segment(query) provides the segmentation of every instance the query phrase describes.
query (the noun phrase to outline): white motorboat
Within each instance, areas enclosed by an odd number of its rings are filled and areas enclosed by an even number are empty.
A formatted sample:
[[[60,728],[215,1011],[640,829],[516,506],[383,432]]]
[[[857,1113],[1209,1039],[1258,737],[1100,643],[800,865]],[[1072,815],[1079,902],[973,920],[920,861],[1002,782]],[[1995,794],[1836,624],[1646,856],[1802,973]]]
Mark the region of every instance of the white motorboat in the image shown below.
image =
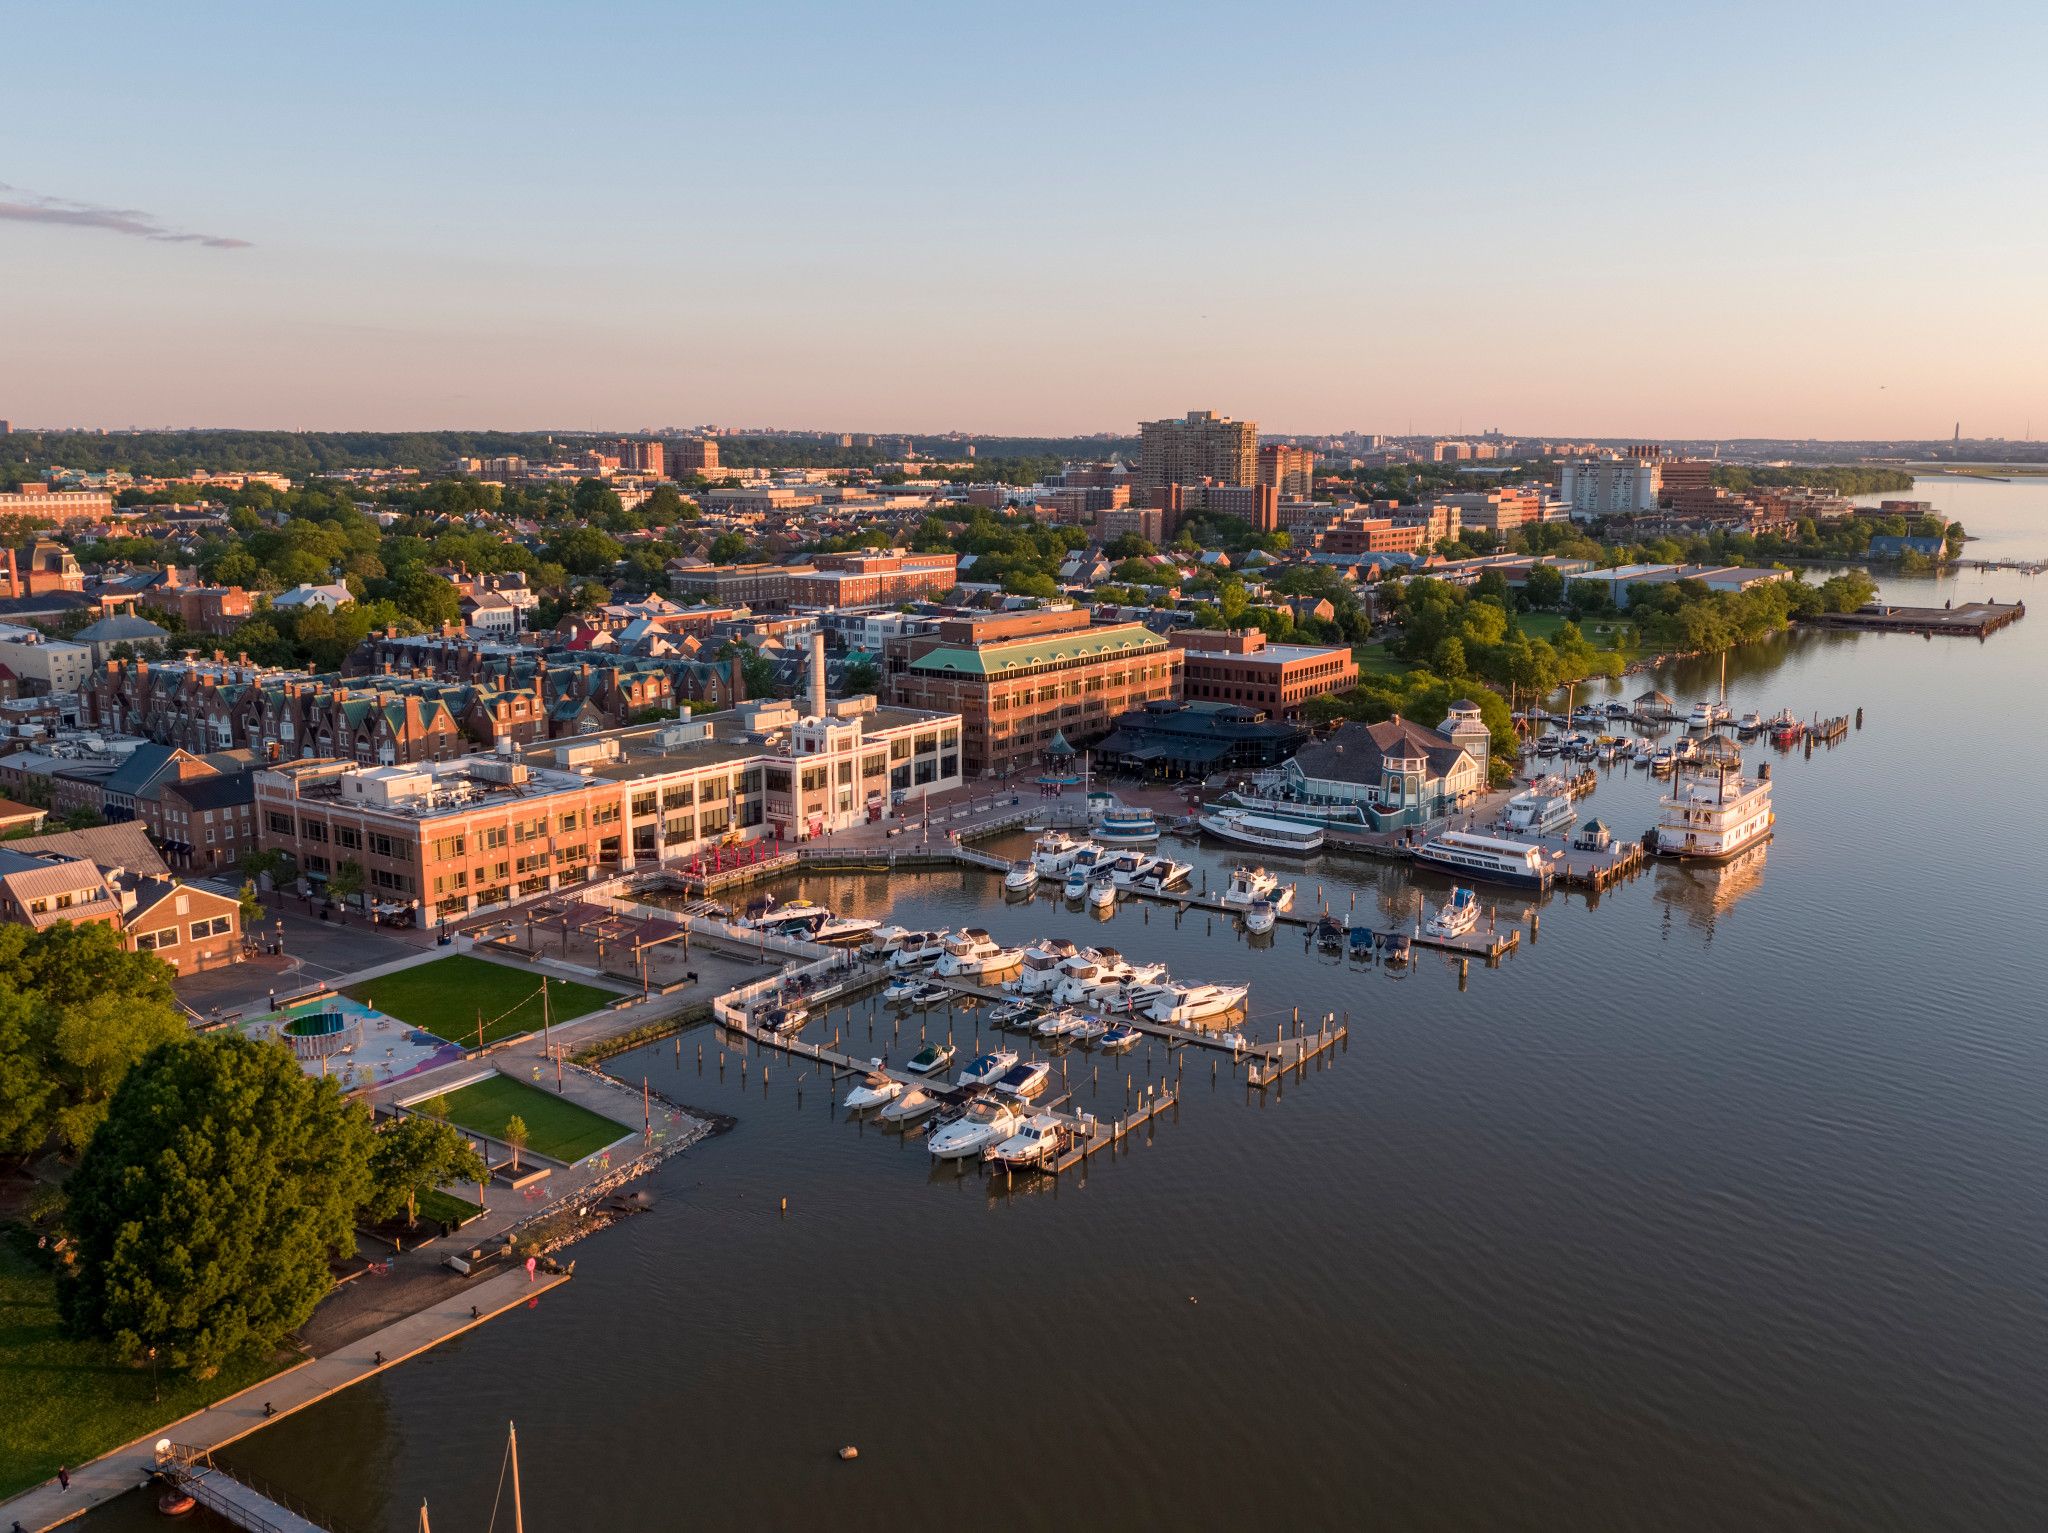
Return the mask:
[[[1112,910],[1116,902],[1117,887],[1112,878],[1099,875],[1087,881],[1086,902],[1090,908],[1099,911]]]
[[[997,1007],[988,1015],[987,1020],[992,1028],[999,1030],[1015,1027],[1028,1027],[1039,1013],[1038,1005],[1024,1000]]]
[[[1695,704],[1686,722],[1689,730],[1710,731],[1730,717],[1731,711],[1724,702],[1706,700]]]
[[[954,993],[946,986],[932,981],[928,981],[918,985],[910,997],[910,1005],[918,1009],[927,1009],[948,1000]]]
[[[1264,934],[1273,931],[1277,921],[1277,912],[1272,901],[1266,898],[1260,898],[1252,902],[1245,912],[1244,919],[1246,930],[1254,934]]]
[[[1093,853],[1098,850],[1096,843],[1084,838],[1074,838],[1061,829],[1048,830],[1034,843],[1032,861],[1040,873],[1054,875],[1063,874],[1083,852]]]
[[[1128,1024],[1119,1023],[1109,1026],[1097,1041],[1096,1046],[1104,1051],[1120,1053],[1133,1048],[1144,1036],[1142,1031]]]
[[[1546,775],[1528,788],[1510,798],[1503,813],[1502,824],[1509,833],[1540,835],[1567,827],[1577,819],[1577,811],[1563,778]]]
[[[1099,1018],[1092,1017],[1079,1020],[1070,1035],[1077,1042],[1090,1043],[1101,1038],[1109,1032],[1111,1025]]]
[[[1055,1156],[1062,1145],[1063,1133],[1058,1118],[1050,1113],[1040,1113],[1033,1116],[1009,1137],[984,1150],[984,1159],[1014,1169],[1041,1165]]]
[[[949,932],[943,929],[908,932],[889,955],[889,964],[896,969],[916,968],[935,962],[944,952]]]
[[[1085,897],[1089,881],[1087,871],[1078,864],[1069,868],[1065,875],[1063,890],[1064,897],[1070,901],[1079,901]]]
[[[1012,986],[1019,995],[1033,995],[1049,993],[1056,989],[1063,977],[1061,965],[1078,954],[1077,946],[1068,939],[1056,938],[1040,942],[1024,951],[1022,966]]]
[[[1154,857],[1143,866],[1130,881],[1129,887],[1140,892],[1159,894],[1187,880],[1193,871],[1191,864],[1166,857]]]
[[[1171,1024],[1186,1024],[1224,1015],[1242,1006],[1249,987],[1209,984],[1169,985],[1161,987],[1163,993],[1154,996],[1145,1010],[1153,1020]]]
[[[894,952],[904,939],[913,934],[909,929],[894,924],[875,927],[861,946],[863,952],[871,956],[884,957]]]
[[[1071,1013],[1060,1009],[1048,1015],[1036,1024],[1034,1031],[1039,1037],[1051,1038],[1071,1035],[1080,1027],[1080,1021]]]
[[[1160,833],[1155,816],[1150,809],[1118,806],[1105,811],[1093,826],[1093,835],[1105,844],[1142,844],[1156,841]]]
[[[1324,827],[1303,821],[1284,819],[1232,809],[1220,809],[1204,813],[1197,818],[1201,829],[1226,841],[1296,856],[1307,856],[1321,850],[1324,840]]]
[[[904,1065],[906,1070],[922,1075],[930,1075],[942,1070],[953,1061],[956,1052],[953,1045],[927,1041]]]
[[[1018,968],[1024,959],[1022,949],[1001,947],[984,929],[967,928],[949,937],[933,971],[943,977],[978,978]]]
[[[827,908],[811,904],[793,903],[777,907],[772,905],[734,924],[747,928],[772,931],[789,926],[832,918],[832,912]]]
[[[976,1088],[991,1085],[1006,1071],[1017,1063],[1018,1055],[1014,1050],[996,1049],[977,1057],[957,1074],[956,1083],[963,1087]]]
[[[942,1099],[932,1091],[920,1086],[911,1088],[885,1105],[879,1115],[880,1122],[911,1123],[937,1110],[943,1105]]]
[[[913,978],[906,977],[892,982],[883,990],[881,999],[885,1005],[907,1005],[922,986],[923,982]]]
[[[960,1116],[942,1124],[934,1131],[928,1142],[928,1153],[936,1160],[955,1160],[976,1157],[989,1146],[1002,1142],[1015,1133],[1025,1119],[1022,1108],[981,1096],[970,1102]]]
[[[832,917],[819,924],[811,933],[811,940],[828,945],[846,945],[863,941],[881,924],[873,919],[849,917]]]
[[[903,1094],[904,1084],[878,1070],[865,1078],[862,1084],[848,1093],[843,1105],[848,1112],[859,1112],[891,1102]]]
[[[1458,938],[1470,933],[1476,926],[1480,912],[1479,903],[1473,889],[1460,886],[1454,888],[1449,899],[1440,906],[1425,926],[1426,934],[1440,938]]]
[[[1219,898],[1226,908],[1246,909],[1259,899],[1271,900],[1280,887],[1279,877],[1264,868],[1239,865],[1233,871],[1228,885]]]
[[[1035,890],[1040,875],[1034,863],[1027,859],[1019,859],[1012,863],[1004,879],[1004,889],[1009,892],[1029,892]]]
[[[1004,1095],[1020,1098],[1037,1094],[1043,1088],[1050,1073],[1050,1064],[1042,1059],[1014,1064],[995,1081],[995,1090]]]

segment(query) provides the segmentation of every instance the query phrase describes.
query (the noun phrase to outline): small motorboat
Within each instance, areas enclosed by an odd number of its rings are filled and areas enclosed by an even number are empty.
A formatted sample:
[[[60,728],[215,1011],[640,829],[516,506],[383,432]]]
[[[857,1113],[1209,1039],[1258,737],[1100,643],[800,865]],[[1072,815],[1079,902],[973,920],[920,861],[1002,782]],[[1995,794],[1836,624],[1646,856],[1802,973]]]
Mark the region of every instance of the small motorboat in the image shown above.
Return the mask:
[[[1018,1056],[1014,1050],[999,1049],[983,1054],[972,1061],[957,1074],[956,1081],[959,1086],[973,1088],[992,1086],[1006,1071],[1016,1064]]]
[[[1050,1073],[1050,1065],[1042,1060],[1015,1063],[996,1079],[995,1088],[999,1093],[1018,1098],[1034,1095],[1042,1090]]]
[[[1099,912],[1113,910],[1116,903],[1117,886],[1111,877],[1099,876],[1089,880],[1086,887],[1086,901],[1090,908]]]
[[[866,1077],[861,1085],[848,1093],[843,1105],[848,1112],[859,1112],[891,1102],[904,1093],[904,1084],[878,1070]]]
[[[1051,1038],[1068,1036],[1076,1032],[1080,1025],[1080,1020],[1071,1013],[1063,1010],[1053,1012],[1039,1021],[1033,1030],[1040,1037]]]
[[[1086,1018],[1077,1022],[1069,1036],[1079,1043],[1091,1043],[1103,1037],[1110,1029],[1110,1025],[1098,1018]]]
[[[908,1005],[922,986],[922,982],[907,977],[890,983],[882,992],[882,1002],[887,1005]]]
[[[936,1111],[943,1105],[942,1098],[920,1086],[910,1088],[884,1106],[878,1117],[880,1121],[900,1124],[913,1122]]]
[[[1241,865],[1234,868],[1228,885],[1220,897],[1220,902],[1225,908],[1244,909],[1261,899],[1271,900],[1280,886],[1278,876],[1261,867],[1250,867]]]
[[[1024,1114],[1014,1105],[983,1097],[971,1101],[960,1115],[939,1125],[928,1142],[928,1153],[937,1160],[957,1160],[978,1156],[983,1150],[1008,1138],[1021,1126]]]
[[[1345,928],[1334,914],[1326,911],[1317,920],[1313,934],[1316,946],[1323,951],[1337,951],[1343,946],[1345,938]]]
[[[1370,961],[1375,945],[1375,934],[1372,928],[1364,926],[1353,926],[1346,932],[1351,958]]]
[[[1144,1035],[1141,1031],[1127,1024],[1119,1023],[1108,1027],[1097,1041],[1096,1047],[1111,1052],[1123,1052],[1136,1045]]]
[[[910,1005],[917,1009],[927,1009],[948,999],[952,993],[948,987],[935,983],[927,982],[918,986],[913,992],[910,999]]]
[[[1064,1135],[1058,1119],[1052,1113],[1040,1113],[1033,1116],[1008,1138],[984,1150],[984,1158],[993,1163],[1014,1169],[1038,1166],[1054,1157],[1062,1145]]]
[[[996,1008],[989,1013],[988,1020],[991,1026],[998,1029],[1005,1029],[1028,1023],[1037,1015],[1038,1008],[1027,1002],[1017,1001]]]
[[[1068,868],[1063,887],[1064,897],[1070,901],[1082,901],[1088,890],[1089,882],[1088,874],[1085,868],[1078,865]]]
[[[1244,923],[1247,931],[1255,935],[1269,933],[1274,929],[1277,919],[1277,912],[1272,900],[1263,897],[1253,901],[1244,915]]]
[[[1412,943],[1408,934],[1389,932],[1381,934],[1380,945],[1385,963],[1392,965],[1402,965],[1408,962],[1412,951]]]
[[[1751,711],[1743,714],[1737,724],[1737,733],[1743,738],[1752,738],[1766,729],[1765,721],[1758,713]]]
[[[1437,938],[1454,939],[1468,935],[1476,926],[1480,912],[1479,903],[1473,890],[1460,886],[1454,888],[1448,901],[1440,905],[1425,927],[1426,933]]]
[[[765,1030],[780,1035],[800,1031],[808,1019],[808,1009],[799,1002],[769,1008],[762,1018],[760,1024]]]
[[[1012,863],[1004,879],[1005,891],[1027,893],[1034,890],[1039,879],[1039,872],[1034,863],[1028,859],[1018,859]]]
[[[951,1063],[957,1051],[950,1045],[928,1042],[904,1064],[904,1068],[914,1073],[928,1075],[943,1069]]]

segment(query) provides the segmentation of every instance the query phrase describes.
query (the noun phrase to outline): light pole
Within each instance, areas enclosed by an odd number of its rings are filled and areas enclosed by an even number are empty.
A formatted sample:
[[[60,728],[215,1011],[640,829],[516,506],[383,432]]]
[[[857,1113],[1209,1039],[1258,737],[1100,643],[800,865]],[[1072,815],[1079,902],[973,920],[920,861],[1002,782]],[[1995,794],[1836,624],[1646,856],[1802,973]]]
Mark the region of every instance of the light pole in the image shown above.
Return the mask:
[[[160,1403],[160,1393],[157,1366],[157,1348],[153,1345],[146,1349],[152,1372],[152,1391],[154,1403]]]
[[[275,922],[276,940],[276,954],[282,957],[284,950],[284,926],[280,916]]]

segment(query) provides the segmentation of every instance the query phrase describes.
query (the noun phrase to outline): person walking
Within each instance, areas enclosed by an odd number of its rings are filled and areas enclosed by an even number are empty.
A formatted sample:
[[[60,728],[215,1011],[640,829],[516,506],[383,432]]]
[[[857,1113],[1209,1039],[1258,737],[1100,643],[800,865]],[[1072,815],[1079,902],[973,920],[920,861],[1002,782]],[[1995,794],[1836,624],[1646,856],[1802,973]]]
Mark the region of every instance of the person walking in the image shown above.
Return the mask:
[[[60,1465],[57,1471],[57,1476],[61,1491],[68,1491],[71,1479],[68,1470],[65,1466]]]

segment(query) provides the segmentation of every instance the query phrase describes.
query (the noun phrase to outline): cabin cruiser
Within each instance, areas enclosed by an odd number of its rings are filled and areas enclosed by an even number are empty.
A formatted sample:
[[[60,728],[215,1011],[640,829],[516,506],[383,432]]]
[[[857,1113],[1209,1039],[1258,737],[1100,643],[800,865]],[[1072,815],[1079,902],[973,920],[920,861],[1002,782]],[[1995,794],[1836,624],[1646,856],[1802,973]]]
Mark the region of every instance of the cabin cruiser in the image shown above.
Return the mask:
[[[913,934],[910,929],[893,925],[882,925],[871,931],[861,947],[863,953],[877,957],[885,957],[894,952],[904,939]]]
[[[1131,879],[1129,887],[1138,892],[1162,894],[1175,885],[1185,882],[1192,872],[1191,864],[1164,857],[1156,857],[1148,861]]]
[[[1032,859],[1035,867],[1043,874],[1057,875],[1063,873],[1085,852],[1092,856],[1099,850],[1093,841],[1072,837],[1062,830],[1055,829],[1045,832],[1034,844]]]
[[[1012,1169],[1041,1165],[1055,1156],[1061,1146],[1063,1135],[1059,1120],[1052,1113],[1040,1113],[1033,1116],[1008,1138],[984,1150],[984,1159]]]
[[[814,928],[810,940],[829,945],[847,945],[864,941],[880,924],[875,920],[855,917],[829,917]]]
[[[1023,1123],[1024,1115],[1019,1107],[987,1098],[977,1098],[969,1103],[960,1116],[940,1125],[928,1141],[928,1153],[937,1160],[955,1160],[976,1157],[984,1150],[1011,1137]]]
[[[1063,1009],[1051,1013],[1038,1022],[1033,1030],[1040,1037],[1051,1038],[1068,1036],[1074,1033],[1080,1025],[1080,1019],[1070,1012]]]
[[[1146,808],[1118,806],[1105,811],[1092,827],[1094,836],[1108,844],[1140,844],[1154,842],[1159,838],[1159,827],[1152,811]]]
[[[1070,901],[1080,901],[1085,897],[1089,882],[1089,875],[1085,868],[1077,864],[1071,867],[1066,871],[1063,888],[1064,897]]]
[[[1426,933],[1437,938],[1452,939],[1467,936],[1476,926],[1480,912],[1479,903],[1472,889],[1460,886],[1453,889],[1449,900],[1440,906],[1425,926]]]
[[[955,1050],[951,1045],[928,1042],[904,1064],[904,1068],[915,1073],[928,1075],[944,1069],[955,1058]]]
[[[1412,855],[1417,863],[1456,875],[1487,881],[1507,883],[1547,890],[1552,880],[1552,871],[1539,846],[1506,838],[1446,830],[1425,841]]]
[[[1168,969],[1164,963],[1132,964],[1113,949],[1076,956],[1063,967],[1063,976],[1052,996],[1057,1004],[1113,1007],[1127,1004],[1132,988],[1149,985],[1163,978]]]
[[[1201,829],[1226,841],[1292,855],[1305,856],[1320,851],[1324,841],[1324,827],[1302,821],[1255,814],[1246,811],[1225,809],[1206,812],[1197,819]]]
[[[1766,726],[1761,714],[1751,711],[1742,715],[1737,725],[1738,734],[1744,738],[1752,738],[1763,731]]]
[[[1079,1043],[1091,1043],[1103,1037],[1111,1029],[1111,1024],[1098,1017],[1087,1017],[1079,1020],[1069,1036]]]
[[[997,1049],[979,1056],[958,1073],[956,1081],[959,1086],[973,1088],[990,1085],[1017,1062],[1018,1056],[1013,1050]]]
[[[1541,835],[1567,827],[1577,819],[1577,813],[1563,779],[1553,776],[1540,779],[1530,787],[1510,798],[1503,813],[1502,824],[1509,833]]]
[[[1030,859],[1018,859],[1012,863],[1004,878],[1004,889],[1010,892],[1030,892],[1036,888],[1040,875],[1036,866]]]
[[[932,1091],[920,1086],[912,1087],[884,1106],[879,1116],[880,1121],[892,1123],[910,1123],[938,1110],[942,1105],[942,1099]]]
[[[995,1080],[995,1091],[1018,1099],[1034,1095],[1042,1090],[1050,1073],[1050,1064],[1042,1060],[1015,1063]]]
[[[848,1112],[858,1112],[893,1101],[904,1093],[904,1085],[878,1069],[866,1077],[862,1085],[849,1092],[843,1104]]]
[[[1730,718],[1730,709],[1723,703],[1711,700],[1706,700],[1695,704],[1688,717],[1687,726],[1689,730],[1708,731]]]
[[[1281,887],[1278,877],[1264,868],[1239,865],[1233,869],[1229,884],[1219,899],[1225,908],[1244,909],[1261,899],[1272,901]]]
[[[1187,985],[1168,984],[1160,989],[1145,1009],[1150,1018],[1163,1023],[1185,1024],[1227,1014],[1242,1005],[1248,993],[1248,987],[1207,984]]]
[[[1670,747],[1661,747],[1653,752],[1650,762],[1650,767],[1654,774],[1665,775],[1674,770],[1677,762],[1676,752]]]
[[[945,929],[907,932],[889,954],[889,964],[898,970],[921,967],[937,960],[943,954],[949,934]]]
[[[1054,937],[1024,950],[1021,969],[1009,986],[1020,995],[1048,994],[1057,988],[1063,976],[1062,965],[1082,952],[1071,940]]]
[[[1263,897],[1253,901],[1246,911],[1243,919],[1247,931],[1256,935],[1268,933],[1274,929],[1277,919],[1277,912],[1273,900]]]
[[[977,978],[1019,967],[1023,960],[1022,950],[1000,946],[984,929],[967,928],[949,937],[933,971],[943,977]]]
[[[1088,880],[1085,893],[1086,902],[1093,909],[1100,911],[1112,910],[1116,901],[1117,887],[1112,876],[1105,873],[1099,873]]]
[[[922,987],[923,982],[910,976],[892,982],[883,990],[881,998],[885,1005],[907,1005]]]

